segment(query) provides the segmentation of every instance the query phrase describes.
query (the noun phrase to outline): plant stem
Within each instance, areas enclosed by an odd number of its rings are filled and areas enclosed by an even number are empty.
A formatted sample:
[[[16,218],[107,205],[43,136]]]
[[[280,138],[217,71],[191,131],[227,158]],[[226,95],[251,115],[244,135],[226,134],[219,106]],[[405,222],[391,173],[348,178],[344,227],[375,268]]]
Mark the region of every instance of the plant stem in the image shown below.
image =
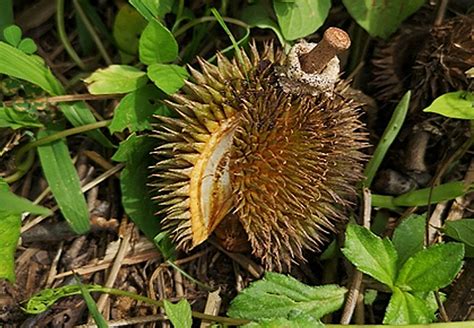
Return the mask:
[[[107,65],[112,65],[113,63],[97,33],[86,14],[85,13],[78,0],[73,0],[73,3],[76,10],[84,25],[90,34],[98,49],[105,61]]]
[[[214,291],[215,289],[199,281],[180,268],[180,267],[173,262],[169,260],[166,260],[167,264],[174,268],[174,269],[178,271],[184,276],[191,281],[202,288],[207,291]]]
[[[17,168],[17,171],[13,174],[5,178],[5,182],[9,183],[15,182],[25,175],[34,163],[34,151],[31,155],[33,149],[39,146],[50,143],[54,141],[62,139],[68,136],[85,132],[108,126],[111,121],[107,120],[93,123],[65,130],[59,132],[45,137],[29,143],[20,148],[15,155],[15,160]],[[29,152],[28,153],[28,157],[24,160],[25,153]]]
[[[119,98],[123,96],[123,94],[101,94],[97,95],[89,94],[74,94],[70,95],[64,95],[48,97],[44,97],[32,99],[17,99],[3,102],[4,107],[9,107],[13,106],[17,104],[30,103],[49,103],[70,102],[81,101],[98,100],[102,100]]]
[[[193,27],[202,23],[214,21],[218,21],[215,17],[211,16],[206,16],[190,21],[189,23],[185,24],[179,29],[174,33],[175,38],[184,33],[189,29]],[[232,18],[224,17],[222,18],[225,22],[237,25],[247,29],[250,26],[244,22],[240,20]]]
[[[72,46],[69,40],[65,29],[64,18],[64,0],[57,0],[56,3],[57,7],[56,12],[56,21],[59,37],[66,51],[74,62],[83,70],[87,70],[85,65]]]
[[[439,26],[443,23],[449,0],[438,0],[438,4],[436,16],[434,23],[434,26]]]

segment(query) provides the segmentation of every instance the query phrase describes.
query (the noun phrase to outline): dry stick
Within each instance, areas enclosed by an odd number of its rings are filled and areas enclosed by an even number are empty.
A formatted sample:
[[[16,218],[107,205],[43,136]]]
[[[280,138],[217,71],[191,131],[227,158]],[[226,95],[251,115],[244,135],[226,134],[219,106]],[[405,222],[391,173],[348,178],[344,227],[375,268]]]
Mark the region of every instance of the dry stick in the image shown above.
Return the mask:
[[[329,27],[324,33],[322,40],[310,51],[300,57],[301,69],[308,74],[318,74],[322,72],[332,58],[346,50],[350,47],[351,41],[349,35],[344,30],[334,27]]]
[[[434,22],[434,26],[440,26],[443,22],[449,0],[438,0],[438,5],[436,17]]]
[[[356,269],[352,278],[351,286],[343,312],[341,320],[341,324],[349,324],[353,315],[357,301],[359,296],[363,275],[364,274]],[[371,194],[369,188],[363,188],[363,209],[362,214],[363,222],[363,226],[369,229],[370,228],[371,206]]]

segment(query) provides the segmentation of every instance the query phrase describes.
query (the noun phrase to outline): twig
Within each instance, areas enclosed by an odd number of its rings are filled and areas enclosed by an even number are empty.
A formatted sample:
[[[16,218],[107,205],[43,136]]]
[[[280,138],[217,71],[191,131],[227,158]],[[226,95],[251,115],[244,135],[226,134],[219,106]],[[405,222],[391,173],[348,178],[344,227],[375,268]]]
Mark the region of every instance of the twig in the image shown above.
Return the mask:
[[[362,283],[363,273],[357,270],[355,270],[351,281],[351,285],[341,319],[341,324],[349,324],[355,309],[356,304],[358,300],[361,288]],[[370,229],[371,203],[371,194],[369,188],[363,188],[363,197],[362,216],[363,226]]]
[[[434,26],[440,26],[443,22],[447,8],[447,7],[449,0],[438,0],[438,6],[436,16],[434,23]]]

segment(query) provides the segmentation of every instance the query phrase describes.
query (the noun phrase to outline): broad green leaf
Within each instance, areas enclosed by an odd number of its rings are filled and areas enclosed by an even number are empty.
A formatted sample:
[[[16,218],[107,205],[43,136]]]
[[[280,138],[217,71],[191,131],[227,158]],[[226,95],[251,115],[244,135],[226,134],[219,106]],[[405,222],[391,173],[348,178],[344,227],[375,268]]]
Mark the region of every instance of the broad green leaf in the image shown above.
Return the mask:
[[[343,0],[344,5],[353,19],[373,37],[380,37],[385,39],[389,37],[392,33],[396,31],[403,21],[409,16],[416,12],[425,2],[425,0],[412,0],[408,1],[404,0]]]
[[[397,253],[391,241],[387,238],[383,239],[377,236],[367,229],[361,226],[354,224],[349,224],[346,231],[346,237],[344,247],[342,250],[343,254],[356,266],[358,270],[371,276],[377,280],[391,287],[394,285],[397,269]]]
[[[157,87],[169,95],[174,93],[180,89],[184,85],[184,81],[189,77],[187,70],[183,67],[177,65],[169,64],[162,64],[156,63],[149,66],[147,72],[149,78],[154,82]]]
[[[275,33],[279,40],[282,45],[285,45],[285,40],[280,29],[278,25],[271,17],[272,13],[267,10],[267,7],[260,2],[258,2],[248,6],[244,8],[241,14],[241,19],[245,22],[251,27],[257,27],[263,29],[271,29]]]
[[[462,267],[462,260],[464,256],[464,245],[460,243],[448,243],[444,244],[437,244],[427,249],[422,250],[407,260],[400,270],[396,282],[396,286],[403,290],[410,291],[417,291],[424,292],[433,291],[445,287],[450,284]]]
[[[159,219],[155,216],[156,208],[154,204],[151,200],[147,185],[148,181],[148,168],[151,163],[152,158],[149,154],[154,145],[153,140],[146,136],[137,136],[133,134],[121,143],[118,150],[112,159],[121,162],[126,162],[126,168],[121,172],[120,183],[122,195],[122,203],[125,211],[142,232],[151,240],[160,232]]]
[[[474,219],[470,218],[463,219],[454,221],[446,221],[443,228],[444,233],[448,236],[452,238],[462,242],[469,246],[474,247]]]
[[[36,52],[37,51],[37,47],[34,41],[30,38],[26,38],[22,40],[21,40],[17,48],[25,53],[30,55]]]
[[[178,45],[174,37],[167,28],[157,21],[150,21],[140,37],[139,44],[139,57],[141,62],[148,65],[156,63],[165,63],[174,61],[178,55]]]
[[[3,32],[4,40],[14,47],[17,48],[21,40],[22,34],[21,28],[16,25],[11,25],[7,27],[3,30]]]
[[[40,87],[51,95],[59,95],[64,93],[64,89],[51,72],[37,56],[28,55],[17,49],[3,42],[0,42],[0,74],[4,74],[24,80],[28,81]]]
[[[372,157],[369,161],[364,171],[364,175],[366,178],[363,185],[369,188],[389,148],[398,134],[404,122],[408,109],[411,95],[411,91],[408,91],[402,98],[396,107],[388,124],[376,148]]]
[[[435,99],[430,106],[422,111],[427,112],[436,113],[448,117],[457,119],[461,119],[474,120],[474,93],[465,91],[457,91],[444,94]]]
[[[79,234],[87,232],[90,226],[88,208],[80,186],[79,178],[70,156],[68,148],[64,140],[59,140],[54,142],[44,145],[38,147],[38,152],[41,163],[42,170],[54,197],[65,219],[66,219],[73,231]],[[37,134],[39,138],[53,134],[53,131],[41,131]]]
[[[175,328],[192,328],[192,318],[191,307],[186,299],[181,299],[178,303],[174,304],[164,299],[164,306],[166,314],[169,319]]]
[[[434,204],[456,198],[465,194],[466,192],[464,183],[462,181],[458,182],[451,182],[440,185],[435,187],[431,190],[431,188],[427,188],[416,190],[406,193],[394,198],[393,202],[395,206],[405,206],[409,207],[416,206],[422,206],[430,204]],[[432,197],[430,199],[430,192]]]
[[[19,111],[12,108],[8,108],[0,107],[0,128],[4,128],[8,127],[14,129],[25,127],[32,127],[36,128],[39,127],[43,127],[43,125],[38,119],[37,115],[35,113],[31,113],[26,111]]]
[[[281,31],[286,40],[293,40],[307,36],[315,32],[318,28],[322,26],[328,15],[331,4],[331,0],[297,0],[290,2],[274,0],[273,4]]]
[[[406,261],[409,258],[419,251],[423,249],[425,233],[425,216],[413,214],[403,220],[395,230],[392,238],[392,242],[398,254],[398,268],[400,268]]]
[[[320,321],[308,316],[300,316],[290,319],[282,318],[274,319],[262,320],[258,322],[254,322],[241,326],[243,328],[324,328],[325,326]]]
[[[139,37],[143,30],[147,26],[147,21],[133,8],[129,5],[125,3],[119,10],[115,18],[113,28],[113,35],[117,45],[120,50],[130,55],[136,55],[138,52],[138,47]]]
[[[4,40],[3,36],[3,32],[4,28],[14,23],[13,10],[13,0],[2,0],[4,1],[0,1],[0,41]]]
[[[89,313],[92,317],[98,328],[108,328],[108,323],[99,311],[97,305],[95,301],[92,297],[89,291],[86,286],[82,284],[78,278],[76,276],[76,280],[78,284],[81,294],[84,299],[89,311]]]
[[[134,67],[125,65],[111,65],[106,68],[97,70],[83,81],[88,84],[88,89],[91,94],[103,94],[126,93],[133,91],[145,85],[148,80],[146,73]]]
[[[113,119],[109,127],[110,133],[119,132],[123,132],[126,128],[133,132],[152,129],[150,121],[157,108],[165,105],[159,102],[161,97],[159,91],[152,85],[147,85],[128,94],[123,98],[115,109]]]
[[[291,315],[296,313],[300,315],[306,315],[318,319],[327,314],[337,310],[343,305],[346,289],[335,285],[328,285],[312,287],[304,284],[292,277],[277,273],[267,272],[263,279],[252,283],[249,287],[244,289],[232,302],[227,314],[231,317],[258,321],[266,319],[270,320],[279,318],[290,319]]]
[[[17,213],[8,212],[4,210],[3,203],[0,211],[0,279],[5,279],[13,283],[15,282],[14,256],[20,235],[21,220],[21,216]],[[0,193],[0,200],[4,201],[3,195]]]
[[[434,321],[435,317],[432,312],[424,300],[407,292],[404,292],[397,288],[395,288],[392,295],[383,320],[383,324],[400,325],[428,323]]]

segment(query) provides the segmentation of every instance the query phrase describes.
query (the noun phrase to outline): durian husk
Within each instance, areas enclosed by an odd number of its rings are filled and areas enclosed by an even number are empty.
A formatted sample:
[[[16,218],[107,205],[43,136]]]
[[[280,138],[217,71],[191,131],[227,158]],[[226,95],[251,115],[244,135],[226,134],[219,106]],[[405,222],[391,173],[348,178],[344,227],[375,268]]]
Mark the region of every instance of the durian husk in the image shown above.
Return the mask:
[[[293,262],[304,261],[304,250],[319,250],[337,224],[347,220],[347,212],[355,197],[357,183],[362,177],[363,155],[360,150],[366,146],[366,136],[359,118],[359,104],[344,96],[348,84],[339,81],[332,94],[325,93],[315,96],[284,93],[278,81],[278,73],[285,64],[285,54],[267,43],[260,52],[254,44],[250,50],[250,57],[242,50],[242,60],[229,60],[222,55],[217,55],[217,66],[200,59],[200,71],[190,68],[193,82],[187,82],[182,93],[173,96],[167,104],[176,111],[178,118],[161,117],[154,135],[162,141],[152,154],[158,159],[152,170],[150,183],[154,191],[154,199],[161,208],[157,215],[162,218],[163,229],[167,230],[178,248],[187,251],[205,241],[228,216],[237,217],[250,243],[253,255],[259,258],[268,270],[287,270]]]
[[[470,67],[474,66],[474,14],[459,16],[445,20],[441,26],[432,26],[432,15],[427,11],[423,10],[400,28],[399,32],[393,36],[389,42],[380,44],[374,51],[373,68],[373,80],[371,84],[375,92],[375,97],[381,106],[391,105],[399,101],[407,90],[412,90],[410,109],[412,113],[419,112],[429,106],[434,99],[447,92],[462,90],[467,90],[469,83],[465,73]]]

